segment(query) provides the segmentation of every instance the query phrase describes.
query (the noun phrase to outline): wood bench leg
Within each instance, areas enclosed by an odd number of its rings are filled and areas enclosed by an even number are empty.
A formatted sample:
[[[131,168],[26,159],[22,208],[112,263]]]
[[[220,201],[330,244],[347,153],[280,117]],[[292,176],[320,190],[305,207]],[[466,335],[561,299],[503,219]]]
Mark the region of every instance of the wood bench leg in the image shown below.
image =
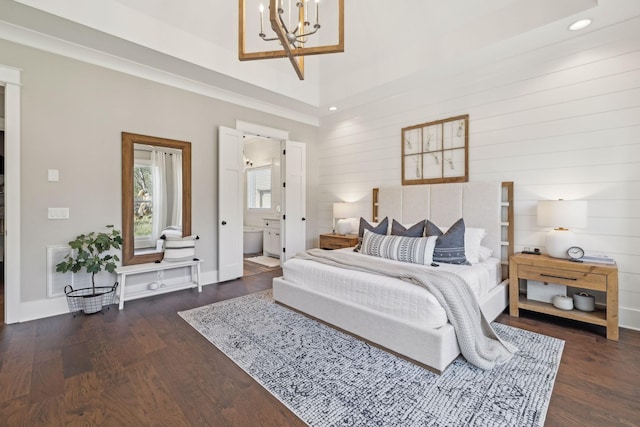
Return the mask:
[[[197,263],[195,267],[197,276],[197,282],[198,292],[200,293],[202,292],[201,273],[200,263]]]

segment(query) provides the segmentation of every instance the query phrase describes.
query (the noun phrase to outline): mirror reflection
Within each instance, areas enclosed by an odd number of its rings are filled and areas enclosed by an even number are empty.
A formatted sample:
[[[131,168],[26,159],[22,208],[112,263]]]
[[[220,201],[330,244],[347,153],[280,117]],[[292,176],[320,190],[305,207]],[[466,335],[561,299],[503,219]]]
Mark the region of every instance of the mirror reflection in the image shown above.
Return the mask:
[[[134,224],[134,246],[136,254],[161,250],[162,244],[161,235],[182,237],[182,154],[180,150],[171,149],[163,147],[140,144],[134,144],[133,196],[134,200],[133,208]]]
[[[191,231],[191,165],[190,142],[180,141],[122,132],[122,174],[123,254],[123,265],[153,262],[162,258],[162,235],[178,237],[189,235]]]

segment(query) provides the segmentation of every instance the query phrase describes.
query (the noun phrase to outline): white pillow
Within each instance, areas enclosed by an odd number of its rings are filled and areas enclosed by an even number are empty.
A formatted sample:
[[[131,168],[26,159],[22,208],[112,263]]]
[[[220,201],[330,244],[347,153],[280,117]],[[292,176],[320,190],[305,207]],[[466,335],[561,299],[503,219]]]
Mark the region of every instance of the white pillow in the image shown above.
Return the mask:
[[[465,231],[465,255],[468,261],[472,263],[476,263],[480,262],[480,251],[481,243],[482,239],[486,236],[486,230],[479,228],[467,228]]]
[[[486,258],[481,260],[480,253],[480,248],[482,239],[487,235],[485,228],[471,228],[467,227],[465,230],[464,242],[465,248],[465,256],[468,262],[475,264],[476,263],[486,260]],[[438,227],[444,234],[449,228]]]
[[[195,259],[195,241],[200,238],[196,235],[193,235],[180,238],[163,236],[165,241],[164,250],[163,261],[176,262]]]
[[[362,243],[360,251],[363,254],[399,261],[418,264],[429,265],[433,262],[433,252],[436,244],[437,236],[423,237],[412,237],[377,234],[365,229]]]
[[[490,258],[493,254],[493,250],[489,248],[482,246],[480,246],[479,251],[479,262],[483,262]]]

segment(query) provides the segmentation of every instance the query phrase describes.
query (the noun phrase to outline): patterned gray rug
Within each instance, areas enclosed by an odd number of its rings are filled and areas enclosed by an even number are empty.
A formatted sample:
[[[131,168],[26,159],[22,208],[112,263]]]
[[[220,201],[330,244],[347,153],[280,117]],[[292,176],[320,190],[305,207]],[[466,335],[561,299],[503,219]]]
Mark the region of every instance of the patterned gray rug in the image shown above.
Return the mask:
[[[517,345],[520,350],[511,361],[490,371],[484,371],[469,364],[460,355],[441,376],[286,308],[274,303],[270,290],[178,313],[186,321],[288,407],[302,420],[311,426],[407,426],[411,425],[438,426],[543,426],[564,344],[561,340],[496,323],[494,327],[501,337]]]

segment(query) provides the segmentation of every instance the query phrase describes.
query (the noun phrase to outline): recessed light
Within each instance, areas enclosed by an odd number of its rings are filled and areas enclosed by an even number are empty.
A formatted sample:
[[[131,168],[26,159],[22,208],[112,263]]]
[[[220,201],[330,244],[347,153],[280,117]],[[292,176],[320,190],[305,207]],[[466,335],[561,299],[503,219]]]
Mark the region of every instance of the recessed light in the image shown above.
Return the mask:
[[[584,28],[591,24],[592,20],[590,19],[581,19],[571,24],[568,28],[568,29],[572,31],[576,31]]]
[[[338,109],[338,107],[336,106],[332,106],[328,107],[328,110],[331,111],[337,111]]]

